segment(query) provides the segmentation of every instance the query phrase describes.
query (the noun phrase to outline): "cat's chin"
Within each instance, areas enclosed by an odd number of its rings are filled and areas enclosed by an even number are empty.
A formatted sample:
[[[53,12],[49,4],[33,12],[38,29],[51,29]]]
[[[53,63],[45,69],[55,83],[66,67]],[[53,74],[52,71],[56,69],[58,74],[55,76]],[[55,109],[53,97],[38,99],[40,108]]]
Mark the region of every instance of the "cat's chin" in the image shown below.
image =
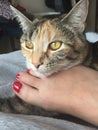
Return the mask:
[[[44,78],[49,76],[53,74],[51,73],[42,73],[38,71],[31,68],[27,68],[30,69],[33,71],[35,76],[40,78]]]
[[[34,71],[33,69],[33,71],[35,75],[36,76],[40,78],[44,78],[48,76],[49,75],[45,75],[39,72],[40,71]]]

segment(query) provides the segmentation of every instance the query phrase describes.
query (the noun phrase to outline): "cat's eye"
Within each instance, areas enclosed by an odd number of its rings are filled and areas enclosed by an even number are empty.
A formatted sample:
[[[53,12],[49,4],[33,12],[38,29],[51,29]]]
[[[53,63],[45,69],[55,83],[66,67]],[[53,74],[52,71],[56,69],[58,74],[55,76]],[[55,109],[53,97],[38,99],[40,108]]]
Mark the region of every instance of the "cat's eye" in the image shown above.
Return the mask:
[[[62,44],[62,42],[61,41],[58,41],[50,43],[49,47],[50,49],[55,51],[56,50],[60,48]]]
[[[31,42],[25,41],[25,46],[29,49],[33,49],[33,44]]]

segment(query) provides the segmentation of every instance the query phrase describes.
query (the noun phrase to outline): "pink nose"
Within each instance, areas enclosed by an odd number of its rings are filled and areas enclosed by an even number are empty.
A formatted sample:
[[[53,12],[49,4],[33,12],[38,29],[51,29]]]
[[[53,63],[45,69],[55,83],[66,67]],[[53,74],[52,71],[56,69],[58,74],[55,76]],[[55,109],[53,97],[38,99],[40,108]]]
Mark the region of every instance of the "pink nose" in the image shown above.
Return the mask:
[[[31,63],[37,68],[40,68],[38,67],[42,64],[41,63],[33,62],[35,63]]]

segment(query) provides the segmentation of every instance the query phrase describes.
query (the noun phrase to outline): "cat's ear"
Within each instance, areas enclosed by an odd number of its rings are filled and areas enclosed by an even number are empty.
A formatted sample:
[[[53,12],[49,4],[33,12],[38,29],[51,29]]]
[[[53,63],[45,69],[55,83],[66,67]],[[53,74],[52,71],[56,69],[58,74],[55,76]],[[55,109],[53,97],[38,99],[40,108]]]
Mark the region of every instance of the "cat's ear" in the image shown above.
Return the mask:
[[[15,8],[14,7],[10,5],[10,7],[12,10],[14,15],[20,24],[21,27],[23,31],[24,32],[31,28],[32,27],[32,23],[28,18]]]
[[[79,32],[83,32],[85,28],[85,23],[87,18],[88,12],[89,1],[87,0],[80,0],[72,9],[68,14],[67,16],[66,14],[66,16],[62,18],[61,22],[65,22],[66,23],[67,21],[67,24],[71,25],[75,30]]]

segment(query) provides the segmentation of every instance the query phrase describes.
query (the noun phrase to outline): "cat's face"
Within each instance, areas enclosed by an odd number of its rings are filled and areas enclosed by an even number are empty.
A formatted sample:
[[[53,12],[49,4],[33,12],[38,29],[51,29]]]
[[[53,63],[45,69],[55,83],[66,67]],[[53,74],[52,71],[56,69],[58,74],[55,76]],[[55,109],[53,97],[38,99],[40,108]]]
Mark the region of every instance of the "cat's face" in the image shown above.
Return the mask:
[[[62,69],[67,69],[83,61],[84,60],[85,51],[83,51],[86,47],[86,43],[79,38],[78,37],[73,30],[73,33],[71,29],[67,24],[63,29],[62,26],[64,25],[62,25],[55,21],[56,22],[49,21],[51,20],[47,20],[37,26],[35,30],[34,29],[32,34],[29,30],[29,33],[25,34],[21,37],[21,45],[22,51],[25,57],[26,57],[27,63],[28,68],[30,68],[38,75],[42,74],[43,75],[47,76]],[[83,52],[84,54],[82,54]]]
[[[86,19],[87,13],[86,15],[78,8],[84,8],[83,5],[87,5],[88,1],[86,0],[82,0],[81,2],[76,5],[75,9],[72,10],[71,13],[68,14],[68,16],[62,18],[46,19],[39,19],[32,21],[34,22],[29,21],[26,17],[24,22],[21,22],[24,34],[23,32],[23,34],[21,38],[21,45],[22,51],[27,61],[27,66],[28,68],[33,70],[37,76],[41,77],[46,76],[48,76],[54,73],[62,70],[65,69],[71,68],[71,67],[81,63],[83,62],[87,54],[87,51],[88,47],[82,33],[83,33],[84,29],[84,22]],[[78,15],[79,18],[81,14],[81,20],[77,19],[77,10],[81,12]],[[78,20],[79,23],[78,23],[74,20]],[[84,19],[82,15],[86,16],[85,17]],[[21,16],[22,18],[25,16]],[[82,22],[80,21],[83,20]],[[74,15],[74,19],[73,17]],[[25,23],[25,27],[24,25]]]

